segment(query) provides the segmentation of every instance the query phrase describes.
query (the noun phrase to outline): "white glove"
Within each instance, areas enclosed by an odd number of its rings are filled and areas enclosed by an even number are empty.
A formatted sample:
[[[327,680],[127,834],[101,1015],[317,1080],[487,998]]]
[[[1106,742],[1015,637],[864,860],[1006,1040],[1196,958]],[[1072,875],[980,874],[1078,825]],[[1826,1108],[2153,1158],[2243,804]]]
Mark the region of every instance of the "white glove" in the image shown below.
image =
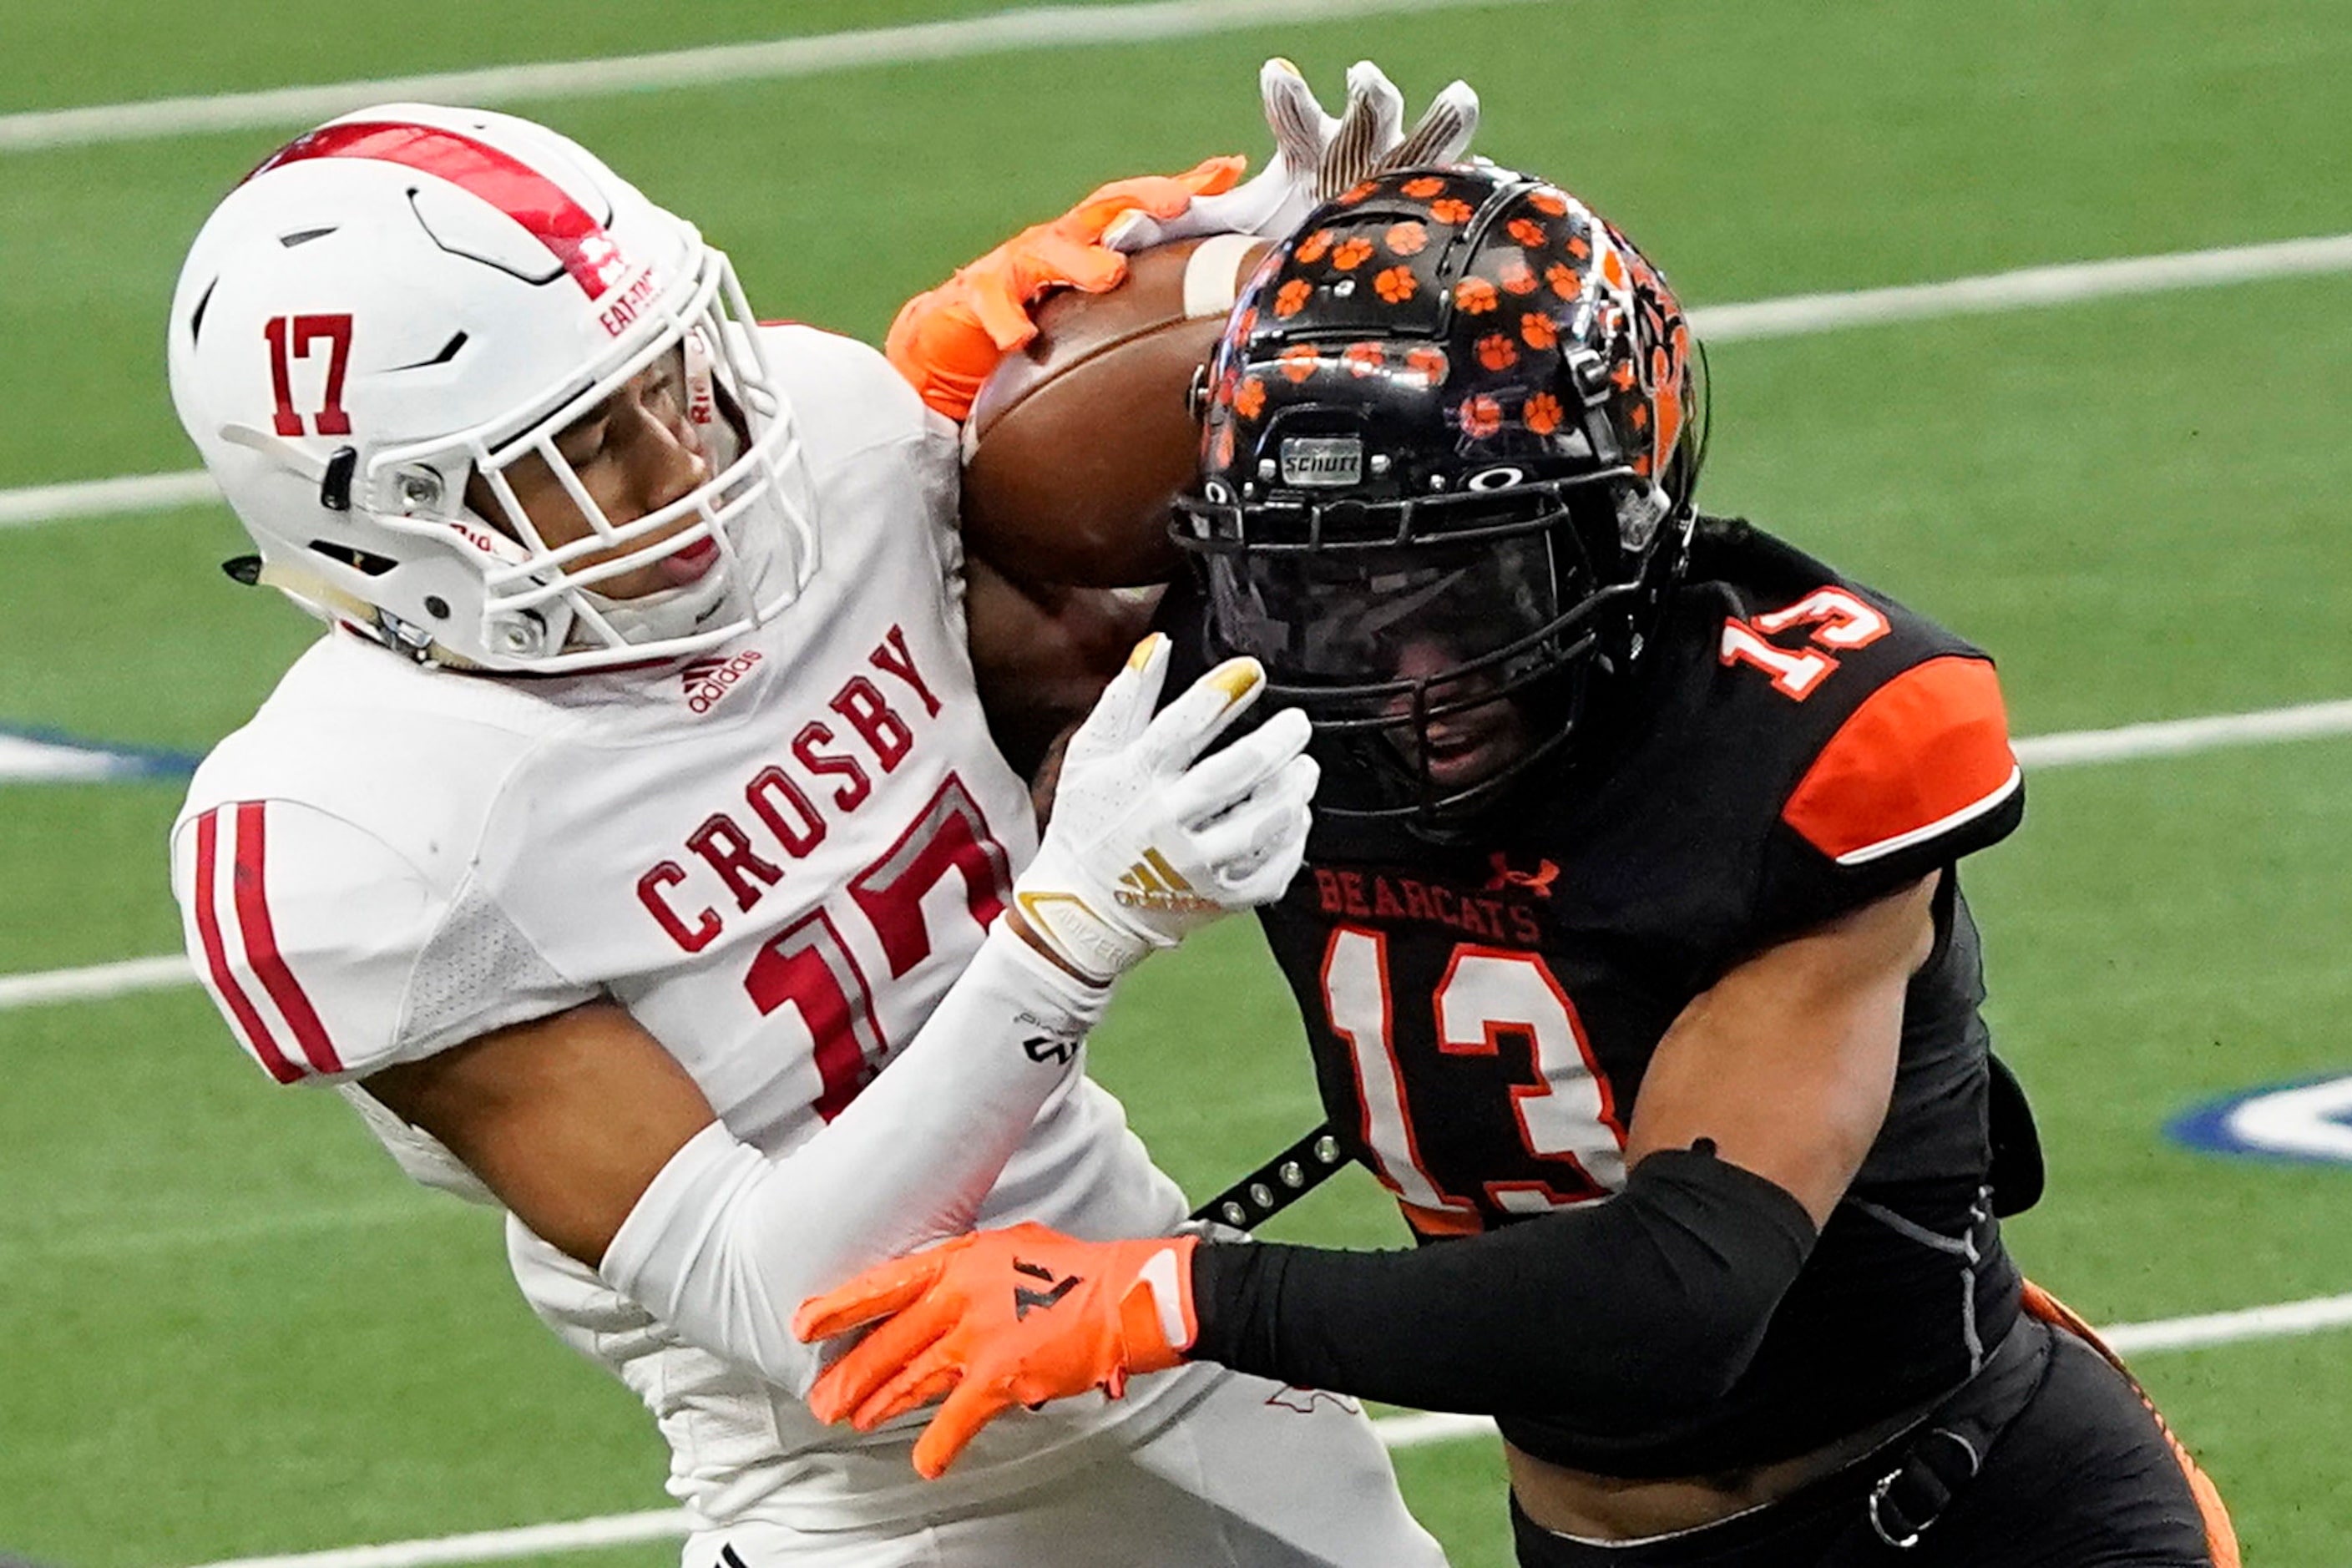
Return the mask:
[[[1197,197],[1176,217],[1158,220],[1140,211],[1125,214],[1106,230],[1104,243],[1129,253],[1171,240],[1223,233],[1248,233],[1280,239],[1297,229],[1312,209],[1373,174],[1397,168],[1457,162],[1467,150],[1478,124],[1480,107],[1476,93],[1458,79],[1441,90],[1409,134],[1402,132],[1403,96],[1372,61],[1359,61],[1348,73],[1349,95],[1340,117],[1329,116],[1291,61],[1277,58],[1265,61],[1259,79],[1265,118],[1276,142],[1276,153],[1258,175],[1224,195]]]
[[[1318,769],[1302,752],[1311,731],[1303,712],[1289,709],[1205,761],[1202,753],[1264,692],[1265,671],[1255,658],[1232,658],[1209,672],[1154,718],[1171,653],[1167,637],[1155,634],[1140,643],[1066,749],[1053,815],[1037,854],[1013,885],[1014,903],[1026,923],[1065,965],[1106,984],[1154,949],[1172,946],[1191,931],[1232,911],[1280,897],[1301,866]]]

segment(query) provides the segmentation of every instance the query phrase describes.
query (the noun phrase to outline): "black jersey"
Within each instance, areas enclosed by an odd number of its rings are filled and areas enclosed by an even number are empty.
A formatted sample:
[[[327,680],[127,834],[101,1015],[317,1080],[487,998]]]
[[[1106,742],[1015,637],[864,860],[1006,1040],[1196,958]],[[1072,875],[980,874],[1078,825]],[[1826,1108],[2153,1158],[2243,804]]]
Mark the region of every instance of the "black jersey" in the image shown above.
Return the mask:
[[[1982,653],[1905,608],[1745,524],[1708,523],[1645,658],[1559,763],[1489,814],[1473,842],[1437,843],[1398,822],[1321,819],[1310,838],[1306,870],[1262,921],[1305,1018],[1325,1108],[1349,1150],[1394,1192],[1423,1240],[1475,1231],[1606,1195],[1624,1183],[1623,1143],[1652,1052],[1684,1007],[1741,959],[1924,877],[2009,834],[2022,816],[2021,787],[1990,662]],[[1907,995],[1898,1072],[1884,1129],[1738,1384],[1720,1405],[1636,1430],[1596,1428],[1560,1410],[1504,1415],[1505,1434],[1536,1456],[1604,1474],[1689,1475],[1753,1465],[1814,1447],[1959,1383],[2014,1320],[2019,1287],[1990,1205],[1989,1065],[1977,932],[1949,874],[1936,902],[1937,944]],[[1197,609],[1178,602],[1164,619],[1188,655],[1202,648]]]

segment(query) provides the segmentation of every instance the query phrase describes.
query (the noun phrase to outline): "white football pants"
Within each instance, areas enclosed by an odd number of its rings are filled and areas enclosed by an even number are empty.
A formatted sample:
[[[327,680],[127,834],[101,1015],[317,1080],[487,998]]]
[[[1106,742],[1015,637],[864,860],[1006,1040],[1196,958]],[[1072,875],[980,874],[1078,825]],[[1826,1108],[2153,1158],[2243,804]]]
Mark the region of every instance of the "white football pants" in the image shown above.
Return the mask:
[[[1444,1568],[1444,1554],[1403,1506],[1388,1457],[1368,1420],[1349,1403],[1231,1373],[1190,1408],[1139,1445],[1095,1444],[1072,1456],[1070,1471],[1024,1491],[936,1516],[825,1531],[753,1522],[692,1536],[683,1553],[683,1568]]]

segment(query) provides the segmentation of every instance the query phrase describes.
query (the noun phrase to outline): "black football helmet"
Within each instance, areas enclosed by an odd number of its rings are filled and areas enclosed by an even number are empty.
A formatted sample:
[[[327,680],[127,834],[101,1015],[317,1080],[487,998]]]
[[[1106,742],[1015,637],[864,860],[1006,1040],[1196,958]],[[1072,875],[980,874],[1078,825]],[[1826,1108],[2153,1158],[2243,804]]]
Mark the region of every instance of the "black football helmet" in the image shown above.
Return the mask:
[[[1705,369],[1681,308],[1661,275],[1609,224],[1556,186],[1490,165],[1459,165],[1388,173],[1345,192],[1265,259],[1237,303],[1199,389],[1204,425],[1197,488],[1177,502],[1176,542],[1204,563],[1211,652],[1260,658],[1276,701],[1304,708],[1339,766],[1327,770],[1318,812],[1457,822],[1496,801],[1533,765],[1568,742],[1596,678],[1631,665],[1687,556],[1705,434]]]

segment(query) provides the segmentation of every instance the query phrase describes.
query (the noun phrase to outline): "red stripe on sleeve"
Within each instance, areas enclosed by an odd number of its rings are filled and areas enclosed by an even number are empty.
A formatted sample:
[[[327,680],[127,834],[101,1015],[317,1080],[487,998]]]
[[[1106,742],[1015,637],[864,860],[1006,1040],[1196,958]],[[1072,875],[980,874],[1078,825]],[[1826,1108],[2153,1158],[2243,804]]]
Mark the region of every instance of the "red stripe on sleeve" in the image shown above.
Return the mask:
[[[1824,746],[1783,809],[1783,819],[1824,855],[1848,865],[1858,864],[1932,837],[1993,807],[2015,787],[2018,768],[2009,743],[2003,700],[1992,666],[1981,658],[1943,655],[1907,669],[1871,694]]]
[[[310,1066],[320,1073],[338,1073],[343,1068],[316,1012],[279,952],[267,902],[265,877],[264,804],[246,801],[237,805],[235,878],[235,893],[239,926],[251,966],[287,1021]]]
[[[215,908],[218,809],[203,814],[196,821],[196,865],[192,895],[199,934],[215,989],[231,1013],[247,1046],[277,1081],[289,1085],[304,1076],[302,1069],[293,1065],[279,1049],[230,967]]]

